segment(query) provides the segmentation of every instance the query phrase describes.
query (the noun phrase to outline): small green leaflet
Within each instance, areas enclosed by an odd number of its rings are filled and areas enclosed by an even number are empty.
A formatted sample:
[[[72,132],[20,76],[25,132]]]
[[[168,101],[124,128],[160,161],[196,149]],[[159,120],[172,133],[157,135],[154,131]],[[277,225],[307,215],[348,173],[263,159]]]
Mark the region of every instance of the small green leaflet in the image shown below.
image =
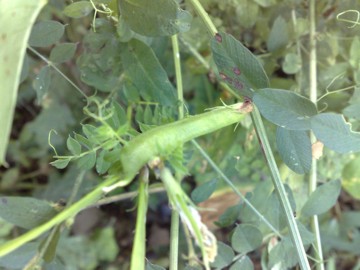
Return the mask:
[[[217,242],[218,252],[214,262],[212,264],[211,262],[211,267],[215,267],[217,269],[222,269],[227,266],[231,263],[235,255],[233,249],[229,246],[223,243],[224,242]]]
[[[234,250],[240,253],[247,253],[252,251],[261,246],[263,237],[262,234],[258,228],[252,225],[246,224],[239,224],[235,229],[234,233],[232,234],[231,241],[232,246]]]
[[[71,4],[66,7],[63,12],[66,16],[73,18],[79,18],[84,17],[88,15],[93,11],[93,7],[90,1],[79,1]]]
[[[231,35],[219,31],[211,41],[211,48],[213,55],[213,57],[218,69],[220,79],[227,83],[230,87],[240,94],[252,98],[255,90],[268,87],[269,85],[267,76],[262,66],[258,60],[250,51]]]
[[[37,98],[37,103],[40,105],[44,97],[47,93],[49,89],[51,82],[51,68],[48,66],[43,66],[38,74],[33,81],[33,87],[36,92]]]
[[[264,88],[266,89],[261,89],[255,93],[253,100],[260,112],[266,119],[275,124],[284,128],[292,130],[309,130],[311,127],[310,123],[311,117],[317,114],[317,110],[315,104],[308,99],[293,92],[279,89]]]
[[[339,114],[331,113],[323,113],[316,116],[311,119],[311,127],[314,133],[318,140],[322,142],[325,146],[334,151],[339,153],[360,152],[360,133],[351,130],[351,124],[346,122],[343,116]]]
[[[70,60],[74,56],[76,49],[77,45],[74,43],[60,43],[62,44],[58,44],[51,50],[50,57],[50,61],[57,63],[62,63]]]
[[[278,150],[281,157],[285,163],[290,169],[299,174],[303,174],[309,172],[311,168],[312,154],[311,144],[310,139],[306,131],[301,131],[290,130],[279,127],[278,126],[276,134],[276,141]]]
[[[125,72],[125,78],[130,81],[137,89],[142,97],[147,101],[153,101],[158,102],[163,105],[170,106],[174,105],[176,102],[175,90],[170,82],[166,73],[156,57],[152,49],[142,42],[134,39],[126,44],[122,44],[120,53]]]
[[[181,9],[176,1],[172,0],[154,0],[150,1],[146,0],[120,0],[119,3],[121,13],[124,19],[133,31],[146,36],[171,36],[180,32],[184,32],[189,30],[192,17],[190,13]]]
[[[58,42],[63,35],[65,30],[65,26],[59,22],[50,20],[51,21],[41,21],[35,24],[31,32],[30,37],[28,42],[30,46],[39,47],[47,47]]]
[[[312,192],[310,196],[301,210],[301,214],[307,216],[318,215],[323,213],[330,209],[336,202],[341,190],[341,182],[338,180],[333,180],[322,185],[316,188],[316,191]]]
[[[216,189],[217,181],[216,179],[213,179],[197,187],[192,191],[191,196],[192,199],[195,204],[197,204],[204,201],[208,199],[215,190]]]

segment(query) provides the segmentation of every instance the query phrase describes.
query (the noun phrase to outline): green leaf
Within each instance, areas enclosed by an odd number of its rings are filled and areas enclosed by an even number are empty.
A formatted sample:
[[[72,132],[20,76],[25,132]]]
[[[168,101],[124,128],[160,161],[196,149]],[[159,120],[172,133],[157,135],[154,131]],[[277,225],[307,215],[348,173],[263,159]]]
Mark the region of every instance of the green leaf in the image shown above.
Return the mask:
[[[195,204],[197,204],[206,200],[207,200],[216,189],[217,184],[217,180],[215,179],[213,179],[197,187],[192,191],[191,196],[192,199]]]
[[[231,247],[223,243],[218,241],[217,244],[218,252],[214,262],[212,264],[211,262],[211,267],[215,267],[216,268],[221,269],[229,265],[232,261],[234,257],[234,252]]]
[[[254,270],[254,266],[252,262],[248,256],[243,256],[233,264],[232,265],[229,270]]]
[[[60,226],[58,226],[57,225],[56,230],[43,256],[44,261],[47,263],[49,263],[54,260],[54,259],[56,255],[56,249],[59,241],[60,235]],[[46,237],[42,242],[40,246],[40,250],[41,249],[48,239],[48,237]]]
[[[103,261],[112,262],[115,260],[117,255],[119,251],[116,241],[114,228],[110,227],[106,227],[97,232],[93,240],[95,240],[95,247],[97,251],[96,253],[99,260]]]
[[[301,215],[309,216],[318,215],[325,212],[335,205],[336,202],[341,190],[341,182],[338,180],[333,180],[322,185],[316,188],[316,190],[311,194],[309,198],[304,205],[301,211]]]
[[[125,75],[136,87],[145,100],[158,102],[161,104],[170,106],[176,104],[175,90],[169,80],[165,71],[161,66],[153,51],[146,45],[138,40],[132,40],[127,44],[123,45],[120,53],[122,58],[125,71]]]
[[[343,153],[356,152],[360,151],[360,132],[353,132],[351,129],[351,124],[347,123],[342,115],[337,114],[333,113],[323,113],[316,116],[311,119],[311,127],[314,133],[318,140],[322,142],[325,146],[334,151],[339,153]]]
[[[8,197],[4,196],[0,198],[0,217],[5,220],[19,227],[27,229],[31,229],[38,226],[47,221],[57,214],[57,212],[48,202],[29,197]]]
[[[276,134],[276,141],[278,150],[280,155],[282,159],[288,167],[297,173],[302,174],[309,172],[311,168],[312,156],[312,152],[310,139],[306,131],[295,131],[282,128],[278,126]]]
[[[352,41],[350,49],[349,62],[351,66],[355,69],[358,69],[360,64],[360,38],[357,36],[355,36]]]
[[[345,165],[342,171],[342,185],[345,190],[352,196],[358,200],[360,200],[360,156],[358,156],[358,157],[352,160]]]
[[[64,25],[56,21],[50,21],[41,21],[37,23],[36,23],[32,29],[30,37],[28,42],[30,46],[39,47],[47,47],[59,41],[61,37],[62,37],[64,33],[65,27]]]
[[[88,15],[93,11],[93,7],[90,1],[79,1],[71,4],[66,7],[63,12],[64,14],[65,15],[72,18],[79,18],[84,17]]]
[[[80,143],[70,136],[69,136],[67,140],[67,147],[70,152],[75,156],[77,156],[81,154],[81,147]]]
[[[44,97],[47,93],[49,89],[51,82],[51,68],[48,66],[43,66],[38,74],[33,81],[33,87],[36,92],[38,105],[39,103],[40,105]]]
[[[231,240],[231,244],[235,251],[239,252],[240,253],[247,253],[252,251],[261,246],[262,241],[263,237],[262,234],[258,228],[252,225],[245,224],[241,224],[236,227],[234,232],[232,235]]]
[[[3,269],[23,269],[36,254],[37,253],[38,243],[36,242],[30,242],[23,245],[14,251],[0,258],[0,267],[3,267]]]
[[[220,227],[227,227],[235,223],[236,221],[239,217],[240,211],[242,206],[239,204],[237,204],[226,209],[226,211],[219,217],[218,221],[215,222],[216,225]]]
[[[102,150],[99,154],[96,161],[96,170],[99,175],[104,174],[110,168],[111,164],[111,163],[106,161],[105,159],[105,155],[109,152]]]
[[[62,44],[58,44],[51,50],[50,57],[50,61],[57,63],[62,63],[68,61],[74,56],[77,46],[77,44],[75,43],[60,43]]]
[[[94,166],[96,162],[96,154],[95,152],[91,152],[78,159],[78,164],[79,168],[83,169],[84,170],[89,170],[94,167]]]
[[[297,226],[299,230],[303,244],[304,245],[309,245],[313,243],[315,239],[315,235],[309,230],[298,220],[297,221]]]
[[[142,35],[149,36],[171,36],[180,32],[184,32],[189,30],[192,17],[190,13],[181,9],[176,1],[172,0],[158,0],[154,1],[140,0],[119,0],[120,12],[125,20],[132,30]]]
[[[232,36],[223,32],[221,32],[216,34],[214,38],[211,41],[211,48],[214,60],[219,71],[219,75],[222,80],[226,82],[229,86],[242,95],[252,98],[255,89],[265,88],[269,86],[269,81],[262,66],[259,61],[248,49]]]
[[[285,58],[283,63],[282,66],[283,71],[287,74],[295,74],[299,71],[300,71],[302,66],[302,62],[301,57],[294,53],[289,53],[285,55]]]
[[[0,72],[1,90],[0,123],[2,129],[0,133],[0,165],[5,163],[5,155],[13,121],[13,117],[17,98],[17,91],[19,84],[22,67],[26,50],[27,41],[33,24],[42,7],[46,4],[46,0],[28,0],[25,5],[23,0],[14,0],[10,1],[0,1],[0,8],[1,12],[0,21],[1,26],[0,31]]]
[[[343,110],[343,113],[345,116],[353,118],[357,120],[360,120],[360,104],[351,104]]]
[[[310,122],[311,116],[315,115],[317,112],[315,105],[308,99],[293,92],[285,90],[266,88],[258,91],[254,96],[253,100],[262,115],[268,120],[277,125],[287,129],[296,130],[310,130]]]
[[[71,160],[72,159],[68,158],[66,159],[59,159],[55,161],[51,162],[50,163],[50,164],[58,169],[62,169],[66,168]]]
[[[232,36],[223,32],[219,32],[215,36],[211,41],[211,48],[213,55],[213,57],[218,69],[220,78],[228,84],[233,89],[243,95],[251,98],[253,95],[255,90],[268,87],[269,85],[268,79],[263,68],[258,60],[251,52]]]
[[[0,189],[4,191],[4,190],[8,190],[14,187],[14,186],[19,179],[20,171],[19,167],[14,167],[5,171],[2,175],[0,183]]]
[[[75,139],[76,140],[82,145],[88,149],[88,150],[93,148],[94,144],[88,139],[82,135],[75,133],[74,137]]]
[[[145,270],[166,270],[164,267],[152,264],[148,261],[147,261]]]
[[[278,16],[275,20],[271,29],[267,42],[267,47],[270,52],[271,52],[275,51],[284,47],[288,44],[288,38],[289,40],[288,33],[287,22],[284,20],[282,16]]]
[[[281,241],[270,251],[269,256],[269,263],[268,265],[270,269],[288,269],[295,266],[298,262],[298,259],[296,251],[291,241],[291,239],[287,238],[283,238],[283,240]]]

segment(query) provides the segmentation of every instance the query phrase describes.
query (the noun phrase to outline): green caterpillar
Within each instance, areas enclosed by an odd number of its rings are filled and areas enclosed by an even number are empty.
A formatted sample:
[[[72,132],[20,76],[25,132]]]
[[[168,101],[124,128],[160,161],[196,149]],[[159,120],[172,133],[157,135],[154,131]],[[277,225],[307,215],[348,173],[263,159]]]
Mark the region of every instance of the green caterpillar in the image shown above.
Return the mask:
[[[247,108],[248,108],[247,103],[239,103],[233,105],[215,109],[205,113],[194,116],[191,116],[181,120],[152,129],[136,137],[127,144],[122,150],[119,161],[122,172],[122,174],[126,179],[133,178],[143,166],[157,156],[163,156],[172,151],[182,144],[200,136],[207,134],[240,121],[245,116],[240,112],[246,112]]]

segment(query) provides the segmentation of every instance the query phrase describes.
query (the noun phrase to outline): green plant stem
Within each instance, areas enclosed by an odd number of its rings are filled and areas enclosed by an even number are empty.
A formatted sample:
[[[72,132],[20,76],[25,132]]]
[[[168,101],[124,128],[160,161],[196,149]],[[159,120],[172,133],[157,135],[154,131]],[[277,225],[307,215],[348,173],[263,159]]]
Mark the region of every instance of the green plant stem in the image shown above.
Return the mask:
[[[178,118],[183,120],[184,116],[184,109],[183,88],[182,77],[180,55],[178,37],[177,35],[173,35],[171,38],[173,55],[175,70],[176,81],[176,85],[178,101]],[[170,242],[170,261],[169,270],[178,270],[178,255],[179,237],[180,219],[178,211],[172,211],[171,216]],[[178,175],[178,180],[181,181],[182,176]]]
[[[221,170],[215,163],[207,154],[199,144],[194,140],[191,140],[192,143],[197,149],[210,165],[220,176],[232,189],[244,202],[254,213],[254,214],[258,216],[260,220],[264,222],[278,237],[283,238],[283,237],[279,231],[274,228],[270,222],[254,207],[251,203],[236,187],[232,182]]]
[[[134,239],[134,243],[131,258],[131,265],[130,270],[145,270],[146,233],[146,216],[148,205],[148,191],[147,193],[148,185],[148,176],[149,174],[148,169],[145,165],[140,174],[139,181],[138,195],[137,208],[137,214],[135,234]]]
[[[298,228],[294,217],[292,211],[288,198],[287,198],[285,189],[282,183],[278,169],[270,147],[264,126],[259,112],[254,105],[254,110],[251,114],[252,119],[260,145],[263,151],[263,154],[267,162],[271,172],[274,186],[277,193],[287,219],[287,221],[292,239],[296,249],[301,269],[306,270],[310,269],[310,267],[302,242]],[[189,0],[192,4],[197,13],[203,20],[207,26],[210,31],[212,38],[217,32],[216,28],[210,19],[208,15],[201,5],[198,0]]]
[[[0,257],[1,257],[13,251],[24,244],[38,237],[53,227],[71,217],[75,215],[80,211],[90,205],[96,202],[104,193],[103,189],[108,186],[114,184],[118,179],[111,178],[107,180],[102,183],[92,191],[83,198],[67,208],[62,211],[53,218],[45,223],[33,229],[14,239],[7,242],[0,246]]]
[[[306,270],[310,269],[310,267],[302,241],[293,213],[290,203],[286,194],[286,191],[282,182],[277,165],[273,156],[271,148],[267,138],[265,128],[262,121],[261,116],[257,108],[254,105],[254,109],[251,115],[255,128],[257,135],[263,154],[271,172],[273,183],[281,204],[286,217],[291,237],[294,245],[296,249],[301,269]]]
[[[310,24],[309,47],[310,45],[309,64],[309,73],[310,95],[310,100],[316,104],[317,102],[317,63],[316,40],[316,19],[315,12],[316,0],[310,0],[309,6]],[[316,267],[319,270],[324,270],[323,255],[322,251],[320,231],[318,218],[317,214],[311,217],[311,226],[315,237],[314,252],[313,252],[317,262]],[[312,160],[312,168],[310,173],[309,186],[309,195],[316,190],[317,182],[317,161],[314,157]],[[313,133],[311,131],[311,140],[313,143],[316,139]]]

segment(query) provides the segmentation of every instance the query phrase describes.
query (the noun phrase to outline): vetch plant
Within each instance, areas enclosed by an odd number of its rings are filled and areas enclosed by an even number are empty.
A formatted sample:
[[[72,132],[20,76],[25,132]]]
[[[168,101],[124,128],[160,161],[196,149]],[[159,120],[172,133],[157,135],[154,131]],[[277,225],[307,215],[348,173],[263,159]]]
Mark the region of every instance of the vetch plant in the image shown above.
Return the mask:
[[[56,81],[58,74],[80,93],[82,114],[76,129],[66,136],[66,149],[56,140],[64,134],[63,130],[49,133],[49,145],[56,154],[50,164],[59,170],[71,170],[70,164],[76,164],[80,171],[66,205],[28,197],[4,196],[0,198],[0,217],[5,220],[28,231],[0,245],[0,265],[6,265],[15,256],[23,256],[22,247],[35,243],[39,249],[21,266],[27,269],[53,263],[60,256],[61,238],[74,217],[81,211],[118,192],[123,196],[126,189],[136,190],[136,217],[131,258],[129,262],[130,269],[163,269],[146,261],[147,218],[153,183],[160,184],[167,195],[171,210],[170,269],[179,269],[179,222],[182,222],[187,241],[186,269],[211,268],[250,269],[254,268],[251,252],[262,249],[261,265],[266,269],[285,269],[297,266],[308,270],[312,264],[319,269],[324,268],[318,215],[325,213],[335,205],[341,189],[341,181],[333,180],[316,187],[316,176],[311,182],[310,195],[300,203],[290,184],[284,181],[288,168],[299,175],[316,174],[317,166],[314,159],[322,155],[318,149],[324,147],[340,154],[360,152],[360,133],[355,132],[342,114],[318,109],[318,99],[285,89],[272,87],[264,66],[252,52],[232,35],[217,28],[198,0],[187,0],[185,7],[173,0],[95,1],[76,1],[64,7],[62,14],[75,20],[81,18],[88,21],[89,28],[80,44],[73,42],[60,42],[67,26],[54,20],[41,20],[33,27],[28,44],[28,53],[46,63],[38,71],[32,83],[38,105],[52,101],[50,89]],[[215,156],[195,141],[238,123],[253,128],[269,170],[264,180],[255,184],[252,192],[244,195],[214,160]],[[185,98],[184,87],[188,83],[190,64],[181,65],[182,48],[176,41],[193,28],[191,10],[198,16],[199,22],[205,25],[208,35],[207,51],[211,53],[213,63],[207,60],[184,39],[182,43],[194,57],[204,64],[210,79],[225,88],[227,95],[232,95],[231,105],[213,106],[206,105],[208,111],[195,114],[192,106]],[[193,191],[191,199],[182,188],[181,181],[189,172],[188,147],[197,152],[233,192],[241,199],[239,203],[227,209],[216,224],[221,227],[234,226],[228,243],[218,242],[199,214],[200,208],[196,204],[209,198],[221,181],[210,180]],[[284,18],[278,17],[274,22],[267,44],[269,52],[274,53],[286,45],[288,36]],[[94,171],[102,181],[79,198],[85,172]],[[77,69],[75,79],[62,71],[60,66],[76,58],[68,67]],[[313,89],[316,78],[316,62],[312,57],[310,71]],[[167,63],[167,41],[171,41],[173,63]],[[239,127],[231,130],[232,138],[247,129]],[[300,68],[291,68],[284,66],[284,70],[290,73],[299,72]],[[310,246],[315,251],[313,259],[307,253]],[[280,157],[274,155],[272,148],[275,143]],[[281,39],[276,38],[279,29],[285,32]],[[291,58],[288,53],[284,59],[291,66]],[[307,228],[311,218],[312,232]],[[313,0],[309,11],[314,12]],[[271,128],[276,129],[273,139]],[[316,51],[309,52],[313,58]],[[297,64],[300,56],[295,54]],[[169,79],[170,73],[176,83]],[[263,117],[269,122],[264,125]],[[349,163],[348,168],[356,167]]]

